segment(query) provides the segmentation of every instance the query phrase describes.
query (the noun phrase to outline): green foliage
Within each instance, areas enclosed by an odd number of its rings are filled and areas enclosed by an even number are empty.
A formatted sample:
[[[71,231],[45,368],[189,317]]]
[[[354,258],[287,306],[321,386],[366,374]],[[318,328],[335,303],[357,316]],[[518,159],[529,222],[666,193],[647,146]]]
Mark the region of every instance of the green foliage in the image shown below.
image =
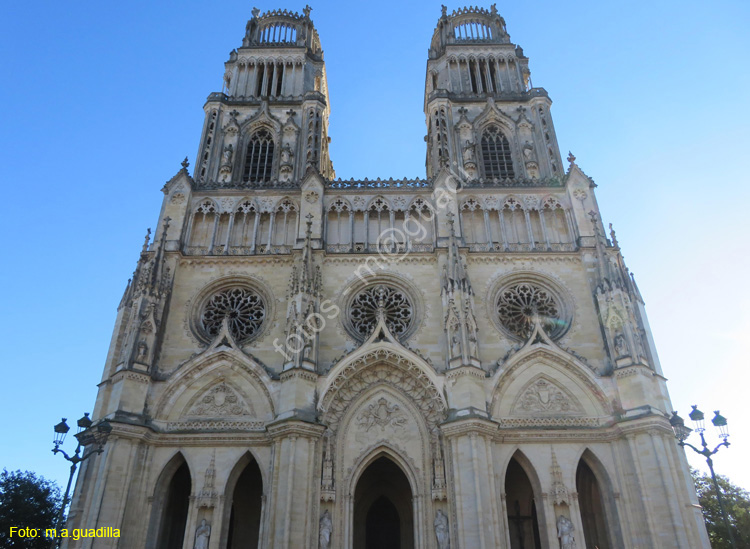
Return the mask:
[[[53,528],[62,502],[60,490],[56,484],[28,471],[20,471],[10,472],[4,469],[0,476],[0,547],[11,549],[21,548],[26,549],[48,549],[50,542],[43,535],[44,529]],[[41,535],[34,539],[14,537],[10,537],[10,527],[26,527],[40,529]]]
[[[717,474],[717,481],[719,485],[724,505],[734,537],[737,549],[750,549],[750,493],[733,483],[726,477]],[[691,471],[696,485],[696,489],[706,524],[711,545],[713,549],[731,549],[728,532],[718,505],[714,483],[709,475],[693,469]]]

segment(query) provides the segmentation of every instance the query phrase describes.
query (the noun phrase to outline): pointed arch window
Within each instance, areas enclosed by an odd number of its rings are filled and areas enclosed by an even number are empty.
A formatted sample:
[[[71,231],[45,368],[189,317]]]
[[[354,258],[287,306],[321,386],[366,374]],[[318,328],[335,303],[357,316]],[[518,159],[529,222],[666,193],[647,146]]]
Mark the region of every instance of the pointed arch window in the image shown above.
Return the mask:
[[[248,144],[246,153],[243,176],[243,181],[247,182],[262,183],[271,181],[274,150],[275,145],[271,133],[265,129],[260,129],[252,135]]]
[[[509,142],[507,138],[496,125],[491,125],[483,132],[481,141],[482,157],[485,177],[489,179],[514,179],[514,173]]]

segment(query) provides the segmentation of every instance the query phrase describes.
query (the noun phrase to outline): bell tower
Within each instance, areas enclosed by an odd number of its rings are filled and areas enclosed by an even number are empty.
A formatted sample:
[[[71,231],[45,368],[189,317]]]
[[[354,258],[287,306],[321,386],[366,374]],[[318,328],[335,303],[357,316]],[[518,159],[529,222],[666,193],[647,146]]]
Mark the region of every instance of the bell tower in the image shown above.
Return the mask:
[[[222,92],[211,93],[204,106],[205,119],[194,176],[197,187],[206,189],[284,187],[294,186],[310,168],[329,180],[335,176],[328,152],[328,121],[330,112],[324,59],[319,37],[310,18],[311,7],[307,6],[301,14],[285,10],[275,10],[262,13],[255,7],[247,24],[241,47],[232,51],[225,67]]]
[[[561,158],[549,110],[551,102],[545,89],[532,87],[528,60],[521,47],[511,43],[504,21],[493,4],[490,9],[471,7],[458,9],[449,14],[444,6],[430,45],[427,66],[424,107],[428,133],[426,166],[428,179],[436,176],[443,166],[461,176],[462,180],[479,184],[523,185],[525,180],[560,179],[563,175]]]

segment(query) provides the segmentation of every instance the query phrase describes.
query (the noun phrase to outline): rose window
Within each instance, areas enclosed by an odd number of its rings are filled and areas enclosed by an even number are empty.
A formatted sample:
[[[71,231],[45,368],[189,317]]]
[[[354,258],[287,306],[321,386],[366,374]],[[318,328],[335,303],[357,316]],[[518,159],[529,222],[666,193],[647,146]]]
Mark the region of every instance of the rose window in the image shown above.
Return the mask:
[[[523,339],[527,339],[531,334],[534,328],[535,317],[538,317],[546,333],[554,338],[560,336],[567,325],[560,317],[560,308],[557,302],[550,292],[537,286],[526,283],[520,283],[504,289],[500,291],[496,303],[496,310],[500,324],[511,333]]]
[[[351,301],[349,317],[351,324],[357,336],[364,339],[371,334],[378,322],[378,310],[382,309],[384,314],[387,327],[393,335],[400,336],[406,333],[413,323],[414,311],[411,301],[404,292],[398,289],[382,285],[362,289]]]
[[[248,288],[235,287],[223,290],[213,295],[205,304],[201,318],[201,322],[206,334],[213,339],[220,332],[224,318],[227,318],[230,332],[237,341],[247,340],[258,333],[265,318],[266,307],[263,298],[256,292]]]

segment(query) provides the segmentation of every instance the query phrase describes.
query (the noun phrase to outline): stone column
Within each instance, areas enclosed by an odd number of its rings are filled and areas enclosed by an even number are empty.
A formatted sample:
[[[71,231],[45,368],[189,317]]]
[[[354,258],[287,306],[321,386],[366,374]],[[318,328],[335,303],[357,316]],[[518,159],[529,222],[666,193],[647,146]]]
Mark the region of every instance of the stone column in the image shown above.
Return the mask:
[[[317,443],[324,430],[323,426],[298,419],[282,419],[268,425],[268,432],[274,442],[274,456],[272,477],[274,481],[270,489],[268,521],[268,529],[265,533],[266,542],[265,547],[276,549],[291,549],[305,547],[317,547],[317,533],[318,521],[314,510],[318,509],[319,488],[318,461]]]
[[[476,417],[472,417],[465,419],[456,419],[441,426],[451,452],[454,504],[454,514],[457,523],[451,526],[458,547],[477,549],[493,549],[506,546],[501,541],[502,528],[500,507],[494,489],[493,465],[490,458],[491,454],[492,437],[496,431],[496,424],[488,420]]]

